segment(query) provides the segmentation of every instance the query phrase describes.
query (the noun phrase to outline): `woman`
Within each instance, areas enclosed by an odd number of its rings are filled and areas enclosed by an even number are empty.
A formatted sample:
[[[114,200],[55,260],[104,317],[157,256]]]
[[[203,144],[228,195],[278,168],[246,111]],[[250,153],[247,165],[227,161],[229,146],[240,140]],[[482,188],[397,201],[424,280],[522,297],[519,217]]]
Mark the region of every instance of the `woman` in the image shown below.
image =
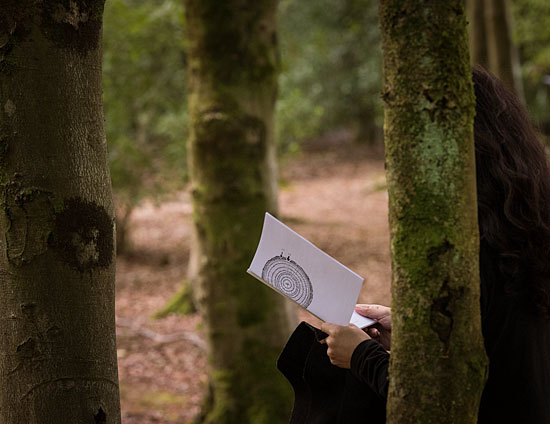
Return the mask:
[[[482,329],[486,351],[489,358],[489,375],[481,400],[478,423],[513,423],[550,424],[550,172],[545,152],[519,100],[496,78],[481,68],[477,68],[472,72],[476,98],[476,115],[474,125],[480,241],[480,270]],[[357,305],[357,312],[378,321],[378,325],[365,333],[356,327],[341,327],[325,323],[321,329],[329,335],[325,340],[330,361],[341,368],[350,368],[353,375],[381,396],[387,397],[387,373],[391,332],[389,308],[373,305]]]

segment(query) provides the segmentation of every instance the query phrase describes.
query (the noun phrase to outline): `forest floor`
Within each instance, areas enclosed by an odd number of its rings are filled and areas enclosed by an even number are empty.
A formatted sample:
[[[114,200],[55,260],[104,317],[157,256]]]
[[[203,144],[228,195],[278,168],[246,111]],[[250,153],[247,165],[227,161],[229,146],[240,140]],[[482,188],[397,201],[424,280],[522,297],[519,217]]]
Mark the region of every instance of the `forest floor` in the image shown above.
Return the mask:
[[[191,229],[191,209],[189,193],[183,191],[169,201],[156,204],[147,202],[134,212],[131,223],[132,254],[118,258],[116,303],[119,370],[123,424],[186,424],[198,413],[206,386],[206,357],[200,317],[196,314],[187,316],[170,315],[161,319],[151,318],[179,289],[186,275]],[[390,267],[387,213],[387,200],[382,154],[366,147],[344,142],[324,142],[305,149],[302,153],[284,161],[281,167],[279,205],[281,220],[366,279],[359,299],[363,302],[388,304],[390,296]],[[315,323],[315,319],[300,312],[300,317]]]

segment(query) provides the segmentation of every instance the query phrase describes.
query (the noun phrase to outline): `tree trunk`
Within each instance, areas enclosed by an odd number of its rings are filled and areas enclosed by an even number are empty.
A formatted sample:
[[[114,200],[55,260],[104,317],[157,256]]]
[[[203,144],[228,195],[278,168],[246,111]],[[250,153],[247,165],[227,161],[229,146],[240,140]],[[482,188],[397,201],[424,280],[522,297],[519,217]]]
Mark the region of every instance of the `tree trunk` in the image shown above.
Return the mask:
[[[509,88],[513,89],[521,100],[525,103],[524,98],[524,94],[518,51],[511,38],[511,12],[508,0],[485,0],[486,4],[485,9],[485,14],[487,34],[489,70],[501,79]]]
[[[185,0],[185,7],[188,33],[190,136],[188,151],[194,210],[194,222],[197,238],[199,297],[209,344],[210,394],[203,422],[220,424],[229,423],[288,423],[292,397],[290,387],[276,369],[276,359],[289,333],[289,319],[284,299],[246,274],[260,235],[265,210],[276,212],[275,150],[273,136],[273,120],[279,62],[276,39],[275,16],[276,0]]]
[[[466,0],[466,6],[468,19],[469,23],[468,28],[470,55],[471,64],[479,64],[488,70],[488,52],[485,16],[485,4],[487,0]]]
[[[383,129],[376,123],[376,111],[373,104],[369,104],[370,100],[365,100],[358,99],[354,104],[354,108],[353,115],[357,124],[354,138],[354,142],[358,144],[374,147],[383,145]],[[360,94],[360,90],[356,90]]]
[[[392,344],[388,406],[388,423],[439,423],[476,423],[479,403],[485,379],[487,359],[484,351],[480,320],[478,239],[473,132],[474,99],[467,45],[466,22],[462,0],[452,0],[445,2],[406,0],[381,0],[380,17],[383,35],[386,161],[388,182],[392,261]]]
[[[0,422],[8,424],[31,424],[120,423],[120,413],[115,338],[114,301],[114,220],[103,123],[101,79],[101,29],[103,1],[60,1],[0,0],[0,179],[1,183],[0,248]]]
[[[154,314],[154,318],[162,318],[171,314],[186,315],[196,313],[200,308],[199,295],[200,291],[198,274],[199,272],[199,260],[198,243],[195,226],[193,226],[189,244],[190,250],[186,279],[182,283],[178,290],[171,299],[168,300],[162,308]]]
[[[130,219],[135,207],[132,203],[124,203],[122,202],[115,206],[116,239],[116,255],[124,255],[129,253],[132,247],[129,235],[130,235]]]

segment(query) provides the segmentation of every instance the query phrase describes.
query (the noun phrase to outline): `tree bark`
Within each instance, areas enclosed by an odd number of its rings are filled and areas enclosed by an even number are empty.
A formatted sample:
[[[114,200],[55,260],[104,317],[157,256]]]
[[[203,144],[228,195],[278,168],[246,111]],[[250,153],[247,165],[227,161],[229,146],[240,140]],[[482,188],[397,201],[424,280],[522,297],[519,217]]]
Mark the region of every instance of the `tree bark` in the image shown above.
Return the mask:
[[[101,30],[103,0],[37,2],[29,0],[0,0],[0,257],[0,423],[31,424],[120,423],[120,413],[115,338],[114,301],[114,215],[107,162],[101,94]]]
[[[406,0],[381,0],[380,15],[383,38],[386,160],[389,198],[392,264],[392,344],[388,406],[388,423],[402,424],[411,423],[476,423],[479,403],[485,379],[487,361],[483,345],[480,320],[478,239],[473,132],[474,104],[463,1],[451,0],[446,2]]]
[[[273,120],[279,63],[275,22],[276,0],[185,0],[185,7],[188,36],[189,106],[191,121],[188,155],[194,208],[200,305],[209,342],[210,396],[203,412],[203,422],[221,424],[228,423],[287,423],[290,414],[292,394],[289,386],[275,368],[276,359],[289,333],[289,318],[283,298],[252,279],[245,272],[253,256],[260,234],[265,211],[276,212],[276,176]]]
[[[488,61],[487,40],[485,16],[485,6],[486,0],[467,0],[466,3],[467,14],[469,23],[468,28],[470,55],[471,64],[478,64],[487,69],[489,68]]]
[[[485,0],[485,14],[487,34],[488,52],[488,60],[489,70],[501,79],[510,88],[514,90],[520,99],[525,103],[524,98],[524,94],[518,51],[511,38],[511,12],[509,4],[507,0]]]

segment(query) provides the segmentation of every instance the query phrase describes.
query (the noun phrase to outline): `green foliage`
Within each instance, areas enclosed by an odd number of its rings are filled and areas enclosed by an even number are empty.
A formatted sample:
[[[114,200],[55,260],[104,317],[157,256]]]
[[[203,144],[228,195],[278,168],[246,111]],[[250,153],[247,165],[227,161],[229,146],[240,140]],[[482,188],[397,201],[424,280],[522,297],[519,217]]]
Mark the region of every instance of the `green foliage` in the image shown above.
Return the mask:
[[[175,0],[109,0],[106,4],[104,17],[103,72],[104,101],[106,118],[106,131],[110,154],[111,173],[115,194],[120,204],[134,205],[146,196],[156,195],[176,188],[182,184],[186,175],[185,156],[185,141],[187,134],[187,122],[185,62],[185,49],[183,33],[184,17],[182,3]]]
[[[519,47],[527,102],[531,113],[537,122],[547,127],[547,132],[550,125],[550,119],[548,112],[550,105],[550,81],[547,80],[550,74],[550,28],[550,3],[546,0],[513,0],[514,30],[514,36]]]
[[[103,81],[107,139],[109,144],[111,171],[117,201],[131,207],[144,197],[180,188],[186,177],[185,142],[188,132],[186,90],[183,2],[175,0],[109,0],[106,4],[104,23]],[[296,151],[301,140],[314,138],[325,132],[341,127],[354,128],[358,138],[373,138],[372,128],[382,127],[380,45],[376,2],[368,0],[319,0],[313,1],[281,0],[279,8],[279,28],[282,62],[277,109],[277,137],[280,151]],[[550,4],[545,0],[513,0],[515,38],[520,48],[527,101],[532,114],[539,123],[549,122],[547,111],[550,106],[550,86],[543,82],[550,70]]]
[[[354,127],[361,133],[363,127],[382,124],[382,112],[380,96],[381,84],[381,56],[377,10],[377,3],[367,0],[322,0],[310,1],[282,0],[279,11],[279,28],[283,67],[280,82],[277,110],[278,139],[281,147],[286,148],[291,147],[304,138],[313,138],[328,130],[340,127]]]

